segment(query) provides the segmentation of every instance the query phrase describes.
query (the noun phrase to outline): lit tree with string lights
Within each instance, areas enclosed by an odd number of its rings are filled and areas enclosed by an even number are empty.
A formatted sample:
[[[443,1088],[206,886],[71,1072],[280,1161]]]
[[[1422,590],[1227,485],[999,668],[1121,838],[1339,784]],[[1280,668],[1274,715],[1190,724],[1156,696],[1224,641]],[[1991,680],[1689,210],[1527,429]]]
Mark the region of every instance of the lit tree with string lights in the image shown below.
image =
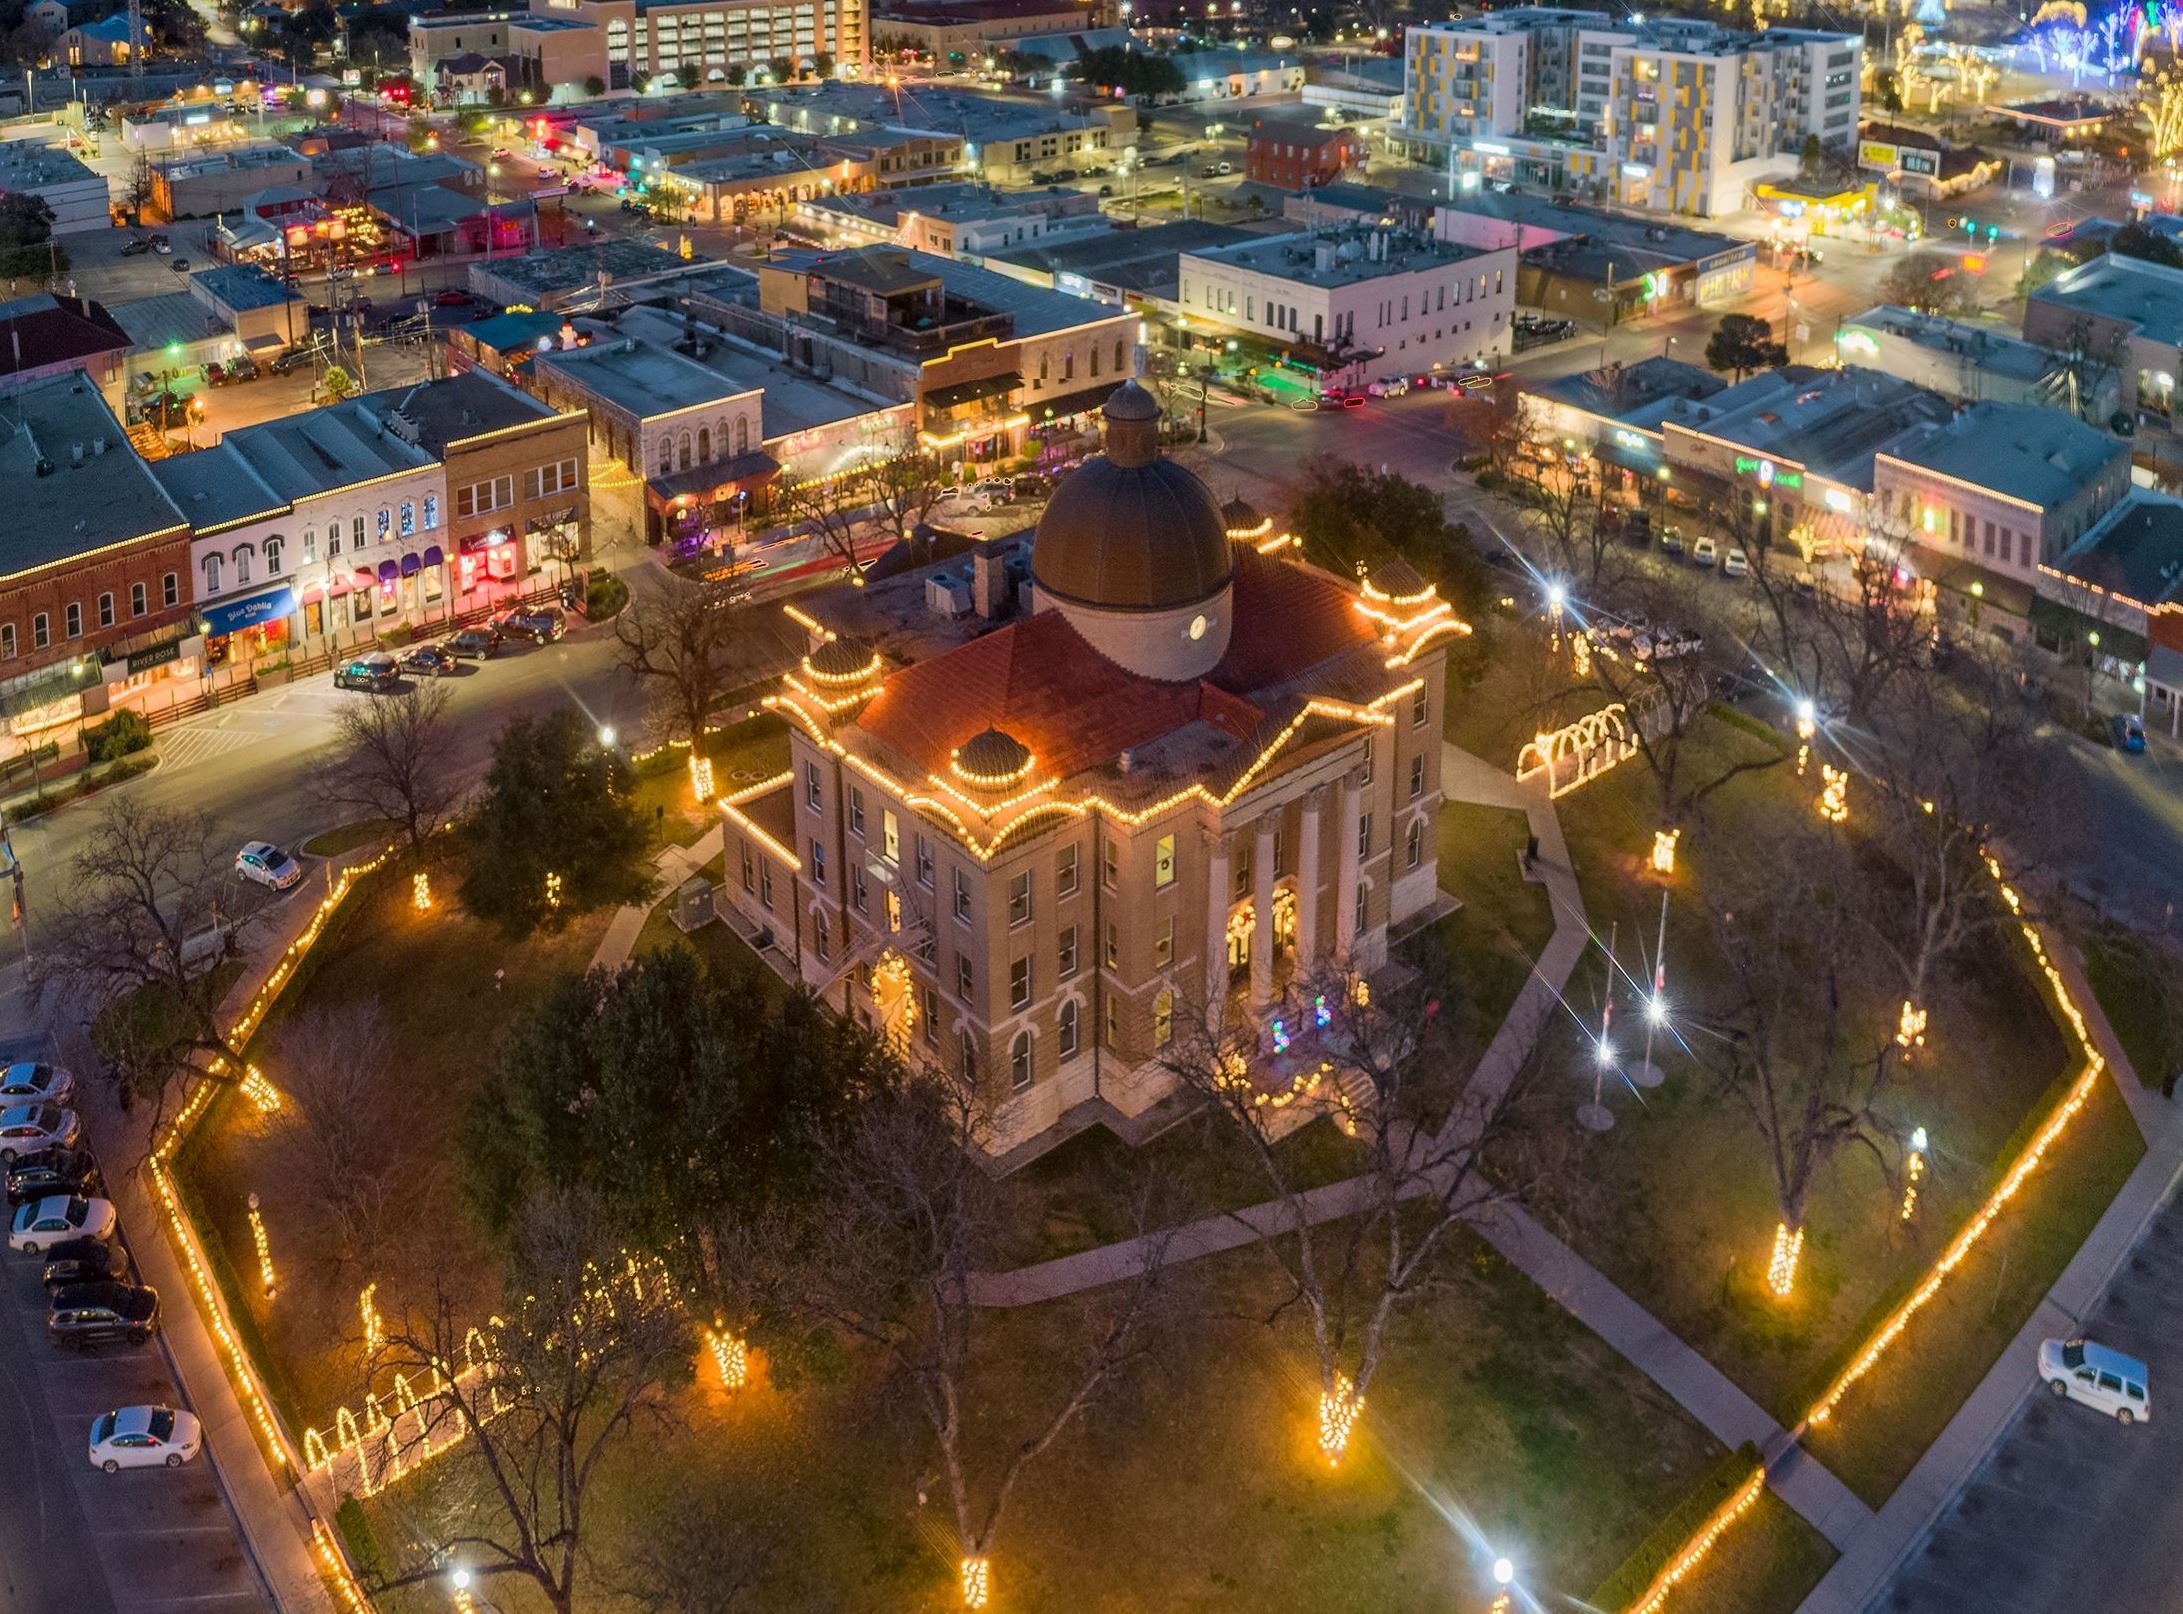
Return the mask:
[[[1885,881],[1858,867],[1858,849],[1842,826],[1795,817],[1763,845],[1719,847],[1709,865],[1704,901],[1721,967],[1700,989],[1686,1025],[1686,1045],[1702,1069],[1740,1108],[1760,1144],[1779,1209],[1764,1280],[1769,1293],[1784,1301],[1792,1294],[1805,1237],[1808,1198],[1824,1170],[1844,1151],[1866,1149],[1893,1182],[1895,1130],[1877,1112],[1897,1068],[1896,1027],[1871,1013],[1894,985],[1890,966],[1870,945],[1874,888]]]
[[[2155,159],[2165,158],[2183,149],[2183,71],[2172,66],[2165,71],[2145,73],[2139,80],[2137,108],[2149,125],[2149,154]]]
[[[1247,1225],[1282,1279],[1282,1294],[1267,1322],[1300,1310],[1312,1343],[1318,1391],[1318,1448],[1330,1467],[1341,1462],[1388,1350],[1391,1325],[1406,1302],[1449,1278],[1444,1256],[1453,1230],[1488,1214],[1494,1205],[1530,1193],[1561,1161],[1566,1127],[1518,1127],[1516,1117],[1538,1096],[1537,1063],[1526,1063],[1502,1089],[1447,1090],[1444,1074],[1458,1067],[1449,1017],[1425,983],[1377,993],[1341,967],[1299,975],[1280,1008],[1260,1020],[1226,1000],[1179,1017],[1162,1064],[1205,1103],[1209,1120],[1243,1140],[1270,1198]],[[1323,1118],[1353,1135],[1357,1153],[1343,1186],[1347,1215],[1315,1226],[1307,1199],[1312,1187],[1293,1152],[1280,1145],[1301,1121]],[[1479,1164],[1490,1153],[1496,1167],[1490,1176]]]

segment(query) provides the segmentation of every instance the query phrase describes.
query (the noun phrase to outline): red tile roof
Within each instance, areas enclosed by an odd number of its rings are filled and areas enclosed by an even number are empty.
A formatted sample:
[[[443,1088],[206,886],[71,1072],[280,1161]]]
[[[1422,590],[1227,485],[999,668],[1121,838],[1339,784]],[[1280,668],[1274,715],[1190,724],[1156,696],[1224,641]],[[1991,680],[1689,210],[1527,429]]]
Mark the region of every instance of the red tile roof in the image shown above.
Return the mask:
[[[1372,641],[1371,627],[1353,608],[1353,596],[1325,575],[1271,560],[1242,545],[1236,556],[1233,636],[1222,663],[1203,682],[1171,683],[1140,677],[1108,660],[1081,637],[1060,611],[1045,611],[893,673],[855,721],[857,727],[917,771],[945,776],[953,751],[990,725],[1010,734],[1031,750],[1039,776],[1068,778],[1196,722],[1205,721],[1239,742],[1250,739],[1268,719],[1269,708],[1250,697]]]

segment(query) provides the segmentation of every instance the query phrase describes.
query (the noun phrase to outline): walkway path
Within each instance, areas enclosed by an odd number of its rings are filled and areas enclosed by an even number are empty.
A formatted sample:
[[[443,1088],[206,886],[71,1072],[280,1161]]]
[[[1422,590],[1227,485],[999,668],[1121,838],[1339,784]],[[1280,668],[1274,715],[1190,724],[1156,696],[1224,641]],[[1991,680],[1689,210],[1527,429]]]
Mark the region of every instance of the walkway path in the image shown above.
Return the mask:
[[[2031,1367],[2040,1340],[2073,1332],[2094,1306],[2153,1218],[2183,1180],[2183,1111],[2141,1086],[2069,944],[2049,933],[2047,946],[2105,1059],[2108,1074],[2147,1138],[2147,1153],[2039,1305],[1937,1439],[1799,1608],[1799,1614],[1854,1614],[1873,1605],[1959,1492],[1983,1465],[2037,1381]]]
[[[619,908],[613,916],[592,961],[594,967],[617,969],[629,960],[650,914],[661,902],[671,900],[678,886],[724,851],[724,826],[716,823],[688,847],[669,845],[656,855],[654,863],[660,877],[647,901]]]

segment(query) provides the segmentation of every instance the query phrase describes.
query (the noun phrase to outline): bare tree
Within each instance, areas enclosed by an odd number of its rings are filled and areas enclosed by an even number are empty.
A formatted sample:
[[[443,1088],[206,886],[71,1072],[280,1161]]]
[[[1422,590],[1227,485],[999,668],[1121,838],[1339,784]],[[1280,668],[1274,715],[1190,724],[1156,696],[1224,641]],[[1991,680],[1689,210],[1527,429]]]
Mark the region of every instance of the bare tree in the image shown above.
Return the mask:
[[[392,1023],[376,1001],[309,1007],[282,1026],[278,1040],[279,1084],[295,1108],[280,1147],[271,1157],[285,1198],[309,1207],[308,1225],[319,1232],[322,1259],[343,1270],[366,1260],[380,1262],[415,1218],[416,1152],[391,1122],[383,1087],[403,1053]]]
[[[444,720],[449,700],[447,689],[436,681],[344,705],[337,716],[335,746],[329,761],[313,778],[314,796],[329,809],[390,821],[400,826],[406,843],[415,848],[446,819],[461,791],[453,767],[454,738]]]
[[[1454,1099],[1436,1088],[1432,1073],[1450,1068],[1448,1020],[1428,1008],[1422,988],[1376,994],[1343,970],[1330,968],[1296,982],[1285,1021],[1301,1044],[1276,1054],[1270,1030],[1216,1002],[1181,1021],[1163,1063],[1244,1141],[1271,1197],[1245,1221],[1284,1279],[1284,1292],[1268,1321],[1301,1306],[1313,1339],[1319,1382],[1320,1443],[1330,1463],[1338,1462],[1385,1355],[1390,1325],[1405,1302],[1438,1280],[1440,1256],[1451,1230],[1536,1187],[1551,1168],[1550,1147],[1512,1121],[1531,1088],[1530,1068],[1500,1090],[1471,1090]],[[1330,1192],[1341,1195],[1341,1216],[1316,1222],[1297,1159],[1278,1145],[1297,1123],[1329,1115],[1358,1139],[1355,1173]],[[1489,1178],[1479,1164],[1490,1151],[1497,1169]]]
[[[200,1078],[237,1082],[245,1074],[239,1045],[220,1010],[231,978],[215,966],[253,930],[270,894],[239,880],[207,816],[160,809],[123,794],[109,802],[73,863],[52,919],[38,928],[31,969],[39,986],[55,985],[103,1008],[94,1038],[118,1071],[125,1100],[133,1090],[163,1103],[172,1083]]]
[[[2123,400],[2109,396],[2122,372],[2125,356],[2124,336],[2121,327],[2097,325],[2088,315],[2076,314],[2063,326],[2059,340],[2051,344],[2051,355],[2043,380],[2054,404],[2090,424],[2106,426],[2110,404],[2125,406]]]
[[[1760,605],[1755,646],[1783,692],[1852,725],[1862,722],[1883,698],[1892,682],[1925,664],[1934,636],[1931,624],[1897,566],[1908,544],[1908,534],[1891,534],[1884,517],[1873,518],[1867,542],[1850,557],[1843,587],[1818,586],[1808,573],[1802,544],[1757,543],[1741,538],[1741,515],[1724,518],[1745,550]],[[1739,513],[1744,507],[1740,498],[1731,508]]]
[[[780,523],[806,526],[854,577],[866,568],[857,544],[860,533],[875,532],[901,543],[923,523],[951,485],[939,458],[923,445],[914,428],[906,427],[857,446],[858,457],[847,469],[822,476],[784,477],[772,487],[773,514]]]
[[[1706,906],[1722,966],[1687,1042],[1700,1065],[1742,1109],[1762,1147],[1781,1216],[1768,1283],[1780,1296],[1789,1293],[1803,1237],[1808,1197],[1822,1170],[1846,1149],[1863,1148],[1892,1173],[1891,1129],[1874,1108],[1887,1089],[1897,1049],[1893,1025],[1872,1011],[1886,999],[1885,968],[1870,946],[1871,894],[1848,837],[1833,826],[1794,820],[1760,846],[1722,847],[1711,865]]]
[[[645,1499],[642,1525],[617,1557],[616,1589],[644,1614],[738,1614],[757,1607],[761,1582],[785,1535],[782,1519],[769,1508],[762,1486],[739,1464],[734,1473],[716,1478],[677,1471],[660,1477],[654,1495]]]
[[[934,1438],[954,1518],[966,1592],[984,1584],[1009,1501],[1025,1472],[1123,1380],[1150,1348],[1164,1262],[1165,1235],[1147,1235],[1135,1273],[1112,1287],[1086,1319],[1084,1339],[1048,1404],[1020,1428],[999,1427],[970,1388],[984,1316],[971,1299],[972,1276],[992,1265],[1001,1225],[994,1184],[976,1155],[986,1127],[984,1104],[973,1083],[927,1070],[873,1101],[846,1138],[829,1147],[809,1212],[723,1231],[724,1267],[746,1286],[746,1309],[830,1332],[880,1352],[906,1388]]]
[[[444,1555],[396,1572],[386,1589],[428,1581],[458,1566],[481,1578],[508,1577],[527,1582],[555,1614],[572,1614],[595,1548],[590,1490],[604,1456],[645,1426],[664,1426],[672,1415],[666,1387],[690,1361],[695,1342],[678,1300],[655,1262],[636,1262],[635,1276],[597,1203],[580,1196],[535,1199],[525,1210],[509,1260],[502,1311],[485,1328],[485,1360],[472,1370],[468,1339],[475,1321],[452,1292],[444,1268],[424,1306],[386,1319],[385,1345],[371,1357],[373,1374],[401,1372],[413,1383],[441,1383],[432,1405],[434,1443],[463,1442],[446,1460],[475,1497],[462,1525],[443,1534]]]
[[[744,592],[732,582],[696,582],[669,577],[631,603],[614,619],[622,665],[642,680],[655,682],[673,715],[672,727],[695,746],[702,741],[705,724],[726,691],[729,656],[740,619],[735,607]]]

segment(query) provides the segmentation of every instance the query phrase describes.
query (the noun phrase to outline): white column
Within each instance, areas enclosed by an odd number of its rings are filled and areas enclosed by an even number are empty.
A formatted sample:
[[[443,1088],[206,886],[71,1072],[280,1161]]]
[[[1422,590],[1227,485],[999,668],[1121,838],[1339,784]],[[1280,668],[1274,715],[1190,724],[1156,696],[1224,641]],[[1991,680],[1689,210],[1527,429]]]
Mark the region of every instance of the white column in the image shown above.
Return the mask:
[[[1253,934],[1250,967],[1251,1004],[1254,1012],[1263,1010],[1272,1000],[1275,935],[1273,910],[1275,886],[1275,844],[1279,813],[1270,811],[1258,819],[1253,857]]]
[[[1357,828],[1360,811],[1360,791],[1355,774],[1351,773],[1343,778],[1340,792],[1339,845],[1337,885],[1336,950],[1346,962],[1355,942],[1355,918],[1359,871]]]
[[[1230,909],[1231,867],[1227,841],[1222,837],[1211,838],[1207,868],[1207,895],[1205,977],[1206,1005],[1212,1016],[1217,1014],[1228,996],[1227,920]]]
[[[1300,974],[1309,972],[1317,961],[1317,912],[1320,878],[1320,845],[1325,792],[1323,787],[1310,793],[1305,800],[1301,816],[1297,895],[1297,967]]]

